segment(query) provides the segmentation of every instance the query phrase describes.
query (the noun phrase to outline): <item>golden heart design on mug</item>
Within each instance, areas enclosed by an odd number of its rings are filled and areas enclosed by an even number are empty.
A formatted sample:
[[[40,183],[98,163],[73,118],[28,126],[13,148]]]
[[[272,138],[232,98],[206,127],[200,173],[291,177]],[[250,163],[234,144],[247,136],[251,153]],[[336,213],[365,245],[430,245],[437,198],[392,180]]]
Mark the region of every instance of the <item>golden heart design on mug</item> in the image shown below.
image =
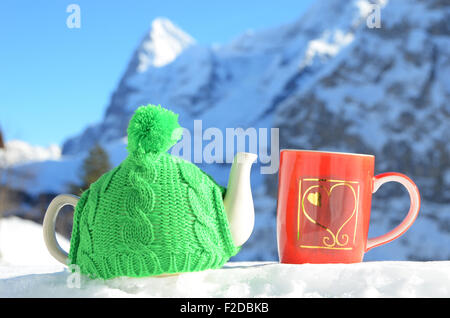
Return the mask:
[[[324,237],[322,241],[325,247],[332,248],[336,246],[341,247],[346,246],[349,242],[349,235],[345,233],[341,234],[342,229],[354,217],[357,207],[357,201],[355,189],[348,183],[344,182],[340,182],[332,185],[329,189],[322,184],[310,186],[304,193],[302,199],[302,209],[303,213],[310,222],[324,229],[329,235]],[[351,214],[341,222],[342,216]],[[304,201],[306,197],[307,202]]]
[[[316,192],[314,193],[309,193],[307,197],[307,200],[312,204],[316,206],[321,206],[321,196],[320,192]]]

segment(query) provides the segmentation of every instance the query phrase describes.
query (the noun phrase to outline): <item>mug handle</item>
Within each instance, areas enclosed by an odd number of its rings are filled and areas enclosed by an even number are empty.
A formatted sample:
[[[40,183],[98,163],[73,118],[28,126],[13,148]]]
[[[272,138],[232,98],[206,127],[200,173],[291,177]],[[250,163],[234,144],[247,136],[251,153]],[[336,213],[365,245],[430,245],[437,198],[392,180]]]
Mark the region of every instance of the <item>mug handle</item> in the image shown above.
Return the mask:
[[[45,214],[43,222],[43,229],[44,241],[48,250],[53,257],[64,265],[68,265],[68,253],[62,249],[56,239],[55,224],[56,219],[61,209],[62,208],[67,205],[71,205],[75,208],[79,200],[79,197],[72,195],[67,194],[59,195],[52,200]]]
[[[407,215],[397,227],[385,234],[377,237],[368,239],[366,248],[366,252],[373,248],[390,242],[404,234],[408,230],[415,220],[418,214],[420,207],[420,196],[418,188],[410,178],[400,173],[392,172],[388,172],[375,176],[373,179],[373,194],[377,191],[382,184],[389,182],[397,182],[403,185],[409,193],[410,199],[410,208]]]

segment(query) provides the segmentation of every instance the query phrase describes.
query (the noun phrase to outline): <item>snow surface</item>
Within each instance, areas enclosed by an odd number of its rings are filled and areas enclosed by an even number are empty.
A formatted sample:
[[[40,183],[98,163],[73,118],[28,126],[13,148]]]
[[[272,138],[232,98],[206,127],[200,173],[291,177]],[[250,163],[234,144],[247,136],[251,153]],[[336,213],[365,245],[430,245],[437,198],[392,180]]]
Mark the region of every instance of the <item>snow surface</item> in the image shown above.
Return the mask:
[[[55,266],[62,270],[64,266],[54,259],[47,251],[43,238],[42,226],[32,221],[23,219],[16,217],[11,217],[0,219],[0,264],[10,266]],[[57,240],[63,249],[68,250],[69,246],[69,241],[57,234]],[[3,277],[3,271],[0,271],[0,277]]]
[[[81,276],[78,286],[73,284],[75,276],[51,258],[45,248],[42,237],[42,229],[40,225],[13,217],[1,220],[0,235],[0,250],[2,254],[0,261],[0,297],[316,297],[450,297],[450,261],[432,262],[365,262],[357,264],[310,264],[296,265],[273,262],[238,262],[226,264],[222,269],[182,274],[177,276],[140,278],[119,278],[108,280],[93,280]],[[59,238],[60,243],[66,250],[68,242]]]

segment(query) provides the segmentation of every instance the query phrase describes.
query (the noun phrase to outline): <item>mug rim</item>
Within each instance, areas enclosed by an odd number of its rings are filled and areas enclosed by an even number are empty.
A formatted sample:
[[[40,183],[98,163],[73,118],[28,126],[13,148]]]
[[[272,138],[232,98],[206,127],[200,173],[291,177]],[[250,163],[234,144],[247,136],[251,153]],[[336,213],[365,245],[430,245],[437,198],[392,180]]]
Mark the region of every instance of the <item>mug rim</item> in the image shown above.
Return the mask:
[[[281,149],[280,153],[283,152],[307,152],[320,153],[327,154],[344,155],[357,156],[370,157],[375,158],[375,155],[366,154],[352,153],[342,152],[326,151],[316,150],[298,149]]]

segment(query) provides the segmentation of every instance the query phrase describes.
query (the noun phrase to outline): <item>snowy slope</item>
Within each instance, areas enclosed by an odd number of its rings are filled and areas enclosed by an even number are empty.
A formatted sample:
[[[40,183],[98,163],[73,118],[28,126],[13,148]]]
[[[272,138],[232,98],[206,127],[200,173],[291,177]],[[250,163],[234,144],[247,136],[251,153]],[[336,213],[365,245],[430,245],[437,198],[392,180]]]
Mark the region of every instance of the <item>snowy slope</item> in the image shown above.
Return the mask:
[[[16,217],[0,218],[0,265],[15,267],[19,267],[28,266],[32,267],[47,266],[54,266],[55,268],[63,269],[63,265],[56,261],[48,252],[43,239],[42,226],[31,221],[25,220]],[[64,238],[57,234],[57,240],[63,249],[68,250],[69,246],[69,242]],[[0,271],[0,278],[6,273]]]
[[[357,264],[329,264],[317,265],[309,264],[299,265],[279,264],[275,262],[239,262],[226,264],[222,269],[191,273],[185,273],[178,276],[159,278],[118,278],[110,280],[91,280],[86,277],[80,277],[79,285],[74,285],[75,280],[68,270],[51,258],[44,246],[41,226],[33,223],[15,218],[0,220],[0,251],[2,255],[0,262],[0,297],[228,297],[450,297],[450,261],[444,262],[368,262]],[[58,237],[63,248],[67,250],[68,242]]]

